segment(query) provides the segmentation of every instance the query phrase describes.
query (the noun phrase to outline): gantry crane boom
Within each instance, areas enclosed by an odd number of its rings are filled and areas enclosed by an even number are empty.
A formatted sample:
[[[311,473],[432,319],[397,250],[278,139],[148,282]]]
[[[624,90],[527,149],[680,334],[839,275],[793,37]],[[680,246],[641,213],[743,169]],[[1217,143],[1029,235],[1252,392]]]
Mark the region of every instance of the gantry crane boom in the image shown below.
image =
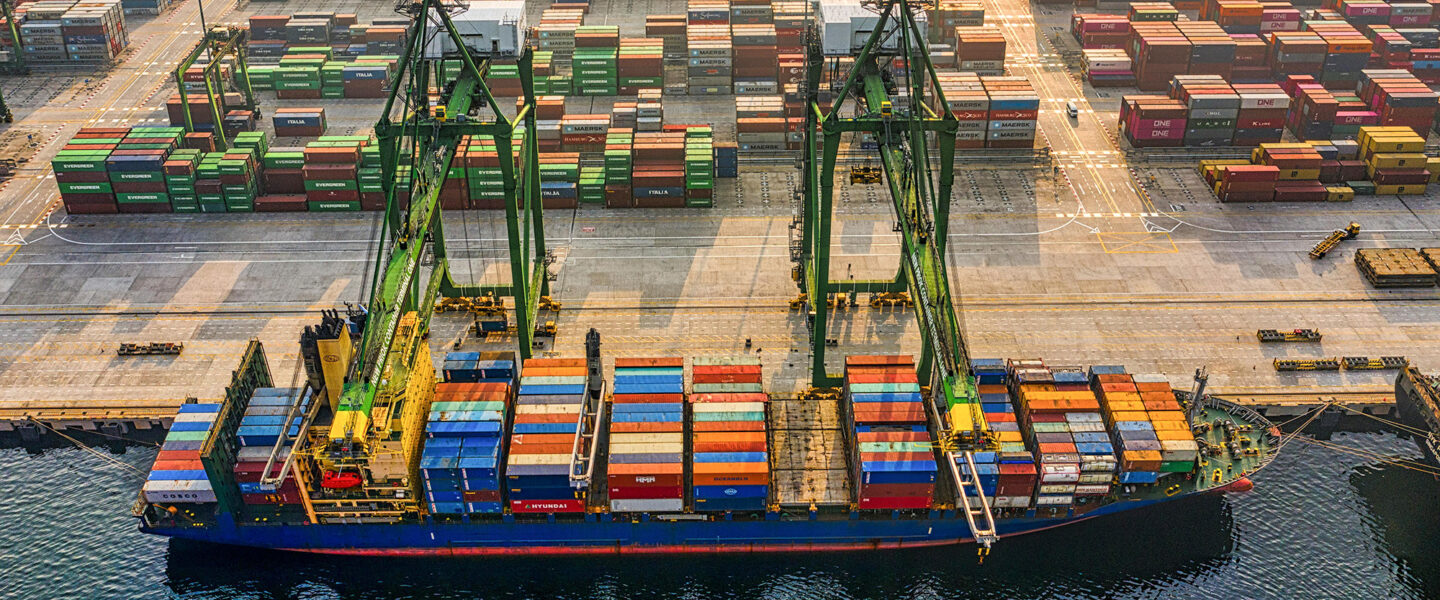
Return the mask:
[[[376,126],[384,187],[387,193],[386,212],[373,274],[366,325],[344,385],[330,439],[347,443],[364,437],[370,428],[370,415],[378,404],[401,400],[410,382],[410,367],[430,347],[424,342],[437,296],[477,296],[487,292],[514,297],[521,358],[529,358],[532,337],[529,325],[536,316],[538,300],[548,287],[543,260],[544,251],[534,98],[528,49],[520,49],[518,60],[525,100],[514,118],[505,117],[483,80],[488,60],[472,57],[449,15],[462,7],[437,0],[403,0],[400,9],[414,18],[382,119]],[[487,136],[494,139],[506,201],[512,282],[507,285],[460,285],[453,280],[447,259],[441,218],[440,195],[445,176],[464,136]],[[436,110],[430,108],[432,76],[447,59],[461,62],[463,68],[455,79],[443,82]],[[437,56],[426,45],[437,36],[447,36],[460,51]],[[513,141],[517,123],[524,123],[524,139],[517,157]],[[424,273],[428,256],[433,256],[428,275]],[[488,107],[489,116],[478,114]],[[400,175],[408,166],[408,178]]]
[[[815,351],[812,378],[816,387],[832,385],[837,378],[826,374],[824,359],[827,297],[836,286],[829,279],[830,228],[835,163],[843,133],[865,132],[875,135],[887,184],[894,203],[902,245],[901,268],[919,317],[922,348],[919,370],[931,383],[931,412],[961,509],[977,542],[987,547],[997,538],[987,498],[979,486],[973,452],[991,447],[993,442],[981,413],[967,348],[945,265],[945,244],[958,122],[947,108],[915,13],[922,7],[908,0],[886,0],[876,3],[880,17],[830,106],[821,107],[819,93],[825,58],[813,35],[808,51],[806,135],[803,162],[803,207],[804,235],[800,256],[800,282],[814,311],[810,322]],[[939,181],[935,181],[927,136],[937,137]],[[903,97],[893,87],[902,78],[907,89]],[[853,102],[855,116],[841,117],[848,103]],[[925,103],[928,94],[940,108],[939,115]]]

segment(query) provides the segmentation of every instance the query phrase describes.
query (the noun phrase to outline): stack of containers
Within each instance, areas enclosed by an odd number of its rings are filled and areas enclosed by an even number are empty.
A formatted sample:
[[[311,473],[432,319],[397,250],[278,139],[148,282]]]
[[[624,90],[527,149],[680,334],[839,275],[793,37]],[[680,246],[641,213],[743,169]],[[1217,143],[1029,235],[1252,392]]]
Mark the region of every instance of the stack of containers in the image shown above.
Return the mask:
[[[214,489],[205,472],[200,457],[200,451],[213,427],[223,405],[216,403],[200,404],[181,404],[142,488],[142,493],[147,502],[170,504],[199,504],[217,502]]]
[[[1426,136],[1434,125],[1436,112],[1440,105],[1440,96],[1411,74],[1403,70],[1376,69],[1362,71],[1358,88],[1360,97],[1370,109],[1379,112],[1379,126],[1408,126],[1421,136]]]
[[[276,488],[267,490],[261,485],[262,480],[278,476],[299,432],[299,424],[308,410],[311,397],[303,389],[289,388],[257,388],[244,411],[237,434],[241,445],[233,470],[243,502],[248,505],[289,505],[293,507],[302,504],[301,491],[292,469]],[[290,431],[284,432],[287,418],[291,419]],[[270,463],[272,453],[277,445],[281,448]],[[267,472],[265,468],[268,462],[272,468]]]
[[[1352,26],[1344,21],[1307,21],[1304,27],[1317,33],[1326,44],[1326,55],[1319,80],[1329,89],[1354,89],[1360,78],[1360,72],[1369,64],[1372,42]]]
[[[450,369],[452,352],[445,361],[447,378],[454,371],[468,371],[462,379],[488,379],[493,381],[482,382],[457,382],[453,380],[437,384],[427,421],[425,442],[419,466],[424,495],[433,514],[496,514],[504,512],[503,494],[501,489],[502,441],[506,433],[514,376],[514,361],[476,361],[475,369]],[[472,378],[470,373],[483,376]]]
[[[39,63],[60,63],[68,60],[63,29],[62,17],[75,3],[69,0],[43,1],[23,4],[23,12],[15,13],[18,21],[21,44],[27,61]]]
[[[221,181],[220,164],[223,154],[211,152],[202,154],[201,160],[196,169],[195,192],[202,213],[218,213],[227,212],[224,191],[224,185]]]
[[[976,73],[982,75],[1003,75],[1006,50],[1006,42],[1000,28],[993,26],[981,27],[958,27],[954,29],[954,43],[956,64],[960,71]]]
[[[713,129],[707,125],[683,126],[685,134],[685,207],[713,207],[713,200],[715,169],[715,157],[713,143]]]
[[[1375,183],[1375,193],[1379,195],[1400,195],[1423,194],[1431,177],[1426,169],[1428,158],[1424,153],[1425,139],[1408,127],[1399,126],[1363,127],[1357,140],[1360,147],[1360,156],[1365,161],[1367,177]]]
[[[730,0],[730,21],[732,25],[742,25],[769,24],[773,23],[774,13],[771,0]]]
[[[361,147],[366,144],[360,140],[327,141],[323,139],[306,144],[303,154],[305,161],[303,171],[305,192],[310,212],[360,211],[357,171],[361,158]]]
[[[76,4],[61,16],[61,29],[69,62],[104,62],[114,60],[129,43],[121,0],[87,0]]]
[[[55,155],[52,164],[60,194],[69,214],[112,214],[118,212],[107,168],[107,159],[128,132],[128,128],[88,128],[83,128]]]
[[[1224,79],[1217,75],[1177,75],[1172,82],[1169,96],[1186,104],[1186,130],[1182,145],[1199,147],[1230,146],[1232,142],[1240,108],[1240,97]]]
[[[177,148],[184,129],[169,127],[137,127],[129,130],[105,160],[111,186],[119,213],[161,213],[170,212],[170,202],[164,175],[164,164],[169,153]]]
[[[688,95],[727,95],[733,92],[733,43],[730,30],[728,3],[723,0],[691,0],[687,15],[687,46],[689,58],[687,73]]]
[[[1188,108],[1181,102],[1168,96],[1122,96],[1119,127],[1121,133],[1132,146],[1137,148],[1152,147],[1178,147],[1183,145],[1187,122]]]
[[[1212,21],[1182,21],[1176,23],[1176,27],[1186,38],[1190,45],[1187,73],[1198,75],[1216,75],[1226,78],[1230,77],[1238,44],[1231,36]]]
[[[1192,42],[1171,22],[1164,21],[1148,22],[1136,22],[1132,19],[1133,36],[1126,50],[1135,62],[1136,84],[1141,91],[1156,91],[1165,89],[1174,75],[1187,73],[1192,50]]]
[[[1424,83],[1433,84],[1440,83],[1440,48],[1413,48],[1410,53],[1411,63],[1411,72]]]
[[[1261,27],[1264,5],[1256,0],[1207,0],[1202,7],[1199,15],[1200,19],[1214,21],[1227,32],[1233,34],[1257,34],[1262,31]]]
[[[288,107],[275,109],[273,116],[276,137],[317,137],[323,135],[326,128],[325,113],[323,107],[308,108]]]
[[[766,510],[769,496],[769,471],[766,410],[768,395],[764,393],[760,360],[755,357],[696,357],[692,362],[692,393],[690,397],[692,498],[695,512],[745,511],[757,512]]]
[[[604,158],[604,203],[606,207],[617,208],[627,208],[633,206],[633,192],[631,186],[631,177],[633,161],[633,148],[635,133],[631,131],[612,129],[607,136]]]
[[[510,510],[515,513],[583,513],[586,509],[585,491],[575,489],[570,482],[570,468],[584,410],[587,377],[585,359],[526,359],[515,404],[514,422],[505,471]],[[581,452],[588,452],[582,441]]]
[[[303,203],[305,192],[304,168],[306,160],[303,147],[272,147],[263,156],[263,174],[264,188],[267,194],[278,195],[300,195]]]
[[[1233,88],[1240,96],[1240,104],[1232,146],[1256,146],[1262,143],[1279,142],[1283,136],[1286,119],[1291,100],[1277,84],[1234,84]]]
[[[1039,480],[1035,505],[1042,508],[1067,509],[1085,497],[1107,495],[1110,474],[1114,469],[1113,450],[1093,440],[1106,438],[1094,394],[1083,386],[1083,375],[1077,380],[1063,372],[1058,376],[1038,360],[1010,361],[1011,387],[1019,406],[1021,427],[1036,447],[1039,465]]]
[[[569,152],[592,152],[602,150],[606,134],[611,124],[609,114],[565,114],[560,121],[562,149]]]
[[[1367,28],[1366,35],[1372,40],[1372,66],[1377,59],[1381,67],[1388,69],[1399,69],[1407,71],[1412,71],[1411,51],[1413,47],[1413,43],[1391,27],[1382,25],[1375,25]]]
[[[538,28],[538,46],[541,51],[547,51],[552,53],[553,60],[560,62],[569,62],[574,53],[576,29],[583,23],[584,10],[553,6],[542,12]]]
[[[685,203],[685,155],[686,141],[684,132],[667,127],[665,131],[657,133],[635,133],[633,149],[632,189],[635,207],[683,207]]]
[[[1038,478],[1038,474],[1032,449],[1027,447],[1026,439],[1021,431],[1009,392],[1006,364],[1003,359],[972,359],[971,368],[976,379],[983,415],[999,444],[998,450],[974,453],[981,486],[994,507],[1002,509],[1028,509],[1032,504]]]
[[[662,88],[657,87],[637,90],[636,115],[636,124],[634,130],[639,131],[661,131],[663,125]]]
[[[777,52],[777,35],[773,24],[731,24],[733,61],[731,71],[734,92],[738,95],[762,95],[779,93]]]
[[[172,213],[194,213],[200,211],[199,202],[195,190],[196,172],[203,153],[199,150],[183,148],[174,151],[169,155],[163,165],[166,190],[170,200]]]
[[[942,42],[947,34],[959,27],[978,27],[984,25],[985,9],[983,4],[969,0],[941,0],[935,4],[930,21],[929,34],[930,42]]]
[[[1269,61],[1272,77],[1280,79],[1295,75],[1306,75],[1319,79],[1325,66],[1328,48],[1327,42],[1313,31],[1271,32],[1267,40],[1270,47]]]
[[[1286,80],[1286,85],[1290,87],[1292,96],[1291,109],[1287,114],[1286,126],[1299,140],[1309,140],[1330,139],[1344,136],[1336,134],[1335,129],[1340,103],[1334,94],[1308,76],[1296,76]],[[1378,122],[1378,114],[1374,114],[1373,118]]]
[[[663,40],[664,57],[668,59],[678,59],[687,58],[686,45],[686,15],[646,15],[645,34],[647,38],[658,38]]]
[[[1230,82],[1235,83],[1267,83],[1273,81],[1270,68],[1268,64],[1268,48],[1265,42],[1260,36],[1251,34],[1231,34],[1231,38],[1236,41],[1236,49],[1235,60],[1231,70]]]
[[[772,1],[772,8],[777,36],[777,47],[783,56],[791,56],[803,63],[804,57],[804,34],[813,12],[808,2],[798,1],[777,1]],[[983,25],[983,13],[978,21],[956,24],[959,25]],[[937,34],[943,31],[938,28],[933,28]]]
[[[956,147],[970,149],[985,147],[987,127],[990,113],[990,99],[980,78],[973,74],[940,72],[938,76],[939,83],[947,104],[946,107],[931,107],[937,111],[947,110],[958,120]]]
[[[684,480],[685,429],[684,408],[684,362],[682,358],[627,359],[617,357],[613,390],[610,402],[610,427],[607,471],[611,512],[681,512],[685,505]]]
[[[1133,22],[1150,22],[1163,21],[1174,22],[1179,19],[1179,11],[1172,4],[1165,2],[1131,2],[1129,6],[1128,19]]]
[[[279,66],[272,70],[272,82],[278,99],[319,99],[323,98],[321,70],[328,58],[326,54],[288,54],[280,60]]]
[[[1161,462],[1159,472],[1164,473],[1194,473],[1199,456],[1198,447],[1188,417],[1178,402],[1167,378],[1158,374],[1136,374],[1132,377],[1144,409],[1149,417],[1161,446]]]
[[[368,59],[362,56],[342,67],[343,94],[344,98],[382,98],[386,97],[393,61],[377,57]]]
[[[1071,32],[1073,37],[1080,42],[1083,49],[1123,50],[1127,48],[1132,32],[1131,22],[1123,16],[1115,15],[1076,13],[1071,18]]]
[[[541,194],[544,208],[551,209],[574,208],[577,204],[580,175],[580,153],[542,153],[539,157],[539,165],[541,173]]]
[[[574,94],[584,96],[613,96],[617,94],[619,85],[618,66],[618,56],[620,43],[619,28],[614,26],[582,26],[575,30],[575,46],[572,62],[572,71],[574,79]]]
[[[850,443],[851,463],[855,485],[855,507],[862,510],[927,510],[933,505],[937,467],[923,402],[912,356],[850,356],[846,358],[843,407],[850,420],[845,432]]]
[[[1131,376],[1125,373],[1123,367],[1096,366],[1090,368],[1089,375],[1092,389],[1099,397],[1105,420],[1113,435],[1112,442],[1118,448],[1120,472],[1117,480],[1122,484],[1152,484],[1157,482],[1160,475],[1161,457],[1161,445],[1154,427],[1144,407],[1144,403]]]
[[[241,447],[261,447],[272,448],[278,444],[284,445],[299,434],[300,426],[311,399],[301,388],[256,388],[239,423],[236,435]],[[298,412],[293,410],[297,403],[300,407]]]
[[[1213,188],[1218,199],[1222,202],[1229,203],[1270,201],[1274,199],[1275,189],[1278,183],[1279,171],[1277,167],[1265,165],[1224,165],[1217,168],[1216,174],[1207,178]]]
[[[260,157],[262,153],[260,148],[254,146],[242,147],[238,146],[219,154],[217,166],[222,193],[227,212],[252,212],[254,208],[254,200],[258,196]]]
[[[1278,171],[1274,200],[1284,202],[1302,202],[1325,201],[1327,194],[1326,188],[1319,180],[1322,164],[1324,157],[1311,144],[1264,144],[1252,152],[1252,161],[1257,164],[1276,167]]]
[[[736,97],[736,140],[741,154],[780,152],[785,150],[788,125],[786,117],[784,98],[779,96]]]
[[[463,184],[465,192],[454,198],[448,197],[442,185],[442,209],[505,209],[505,200],[500,158],[492,136],[465,136],[456,152],[457,167],[463,168]]]
[[[618,94],[628,96],[635,96],[643,88],[656,88],[664,86],[664,40],[660,38],[649,37],[645,38],[625,38],[620,40],[618,59]]]
[[[1021,76],[1007,77],[982,77],[981,81],[989,100],[989,109],[985,148],[1033,148],[1035,141],[1040,98],[1027,79]]]
[[[1125,87],[1134,86],[1135,76],[1133,69],[1133,62],[1121,49],[1085,49],[1083,53],[1082,69],[1088,82],[1094,87]]]

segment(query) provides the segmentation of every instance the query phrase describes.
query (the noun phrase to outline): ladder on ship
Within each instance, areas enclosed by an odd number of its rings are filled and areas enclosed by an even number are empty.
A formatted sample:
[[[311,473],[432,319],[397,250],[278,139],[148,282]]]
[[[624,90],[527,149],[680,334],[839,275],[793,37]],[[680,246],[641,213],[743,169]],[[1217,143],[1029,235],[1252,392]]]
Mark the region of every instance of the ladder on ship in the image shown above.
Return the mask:
[[[587,364],[587,382],[585,403],[577,423],[576,436],[572,446],[572,454],[570,464],[570,485],[576,489],[587,489],[594,476],[600,442],[604,435],[605,425],[605,400],[606,384],[603,377],[603,368],[600,357],[600,335],[593,327],[588,333],[586,338]]]
[[[816,26],[807,31],[806,107],[802,159],[802,238],[794,254],[794,276],[807,305],[812,347],[812,385],[818,388],[837,386],[841,378],[827,373],[826,360],[829,299],[834,295],[908,292],[913,300],[923,341],[917,372],[930,383],[929,409],[946,467],[956,489],[958,504],[983,555],[997,538],[991,507],[981,485],[973,452],[997,448],[979,407],[978,392],[960,322],[957,298],[951,294],[945,259],[959,122],[949,109],[917,16],[926,3],[913,0],[873,0],[864,4],[879,15],[865,44],[859,49],[822,42]],[[848,134],[874,137],[885,182],[896,212],[895,230],[903,241],[899,270],[893,280],[830,280],[831,223],[834,210],[835,168],[841,141]],[[822,106],[819,94],[826,70],[836,77],[829,86],[836,91],[833,101]],[[847,73],[839,68],[841,58],[855,57]],[[827,60],[837,66],[827,70]]]

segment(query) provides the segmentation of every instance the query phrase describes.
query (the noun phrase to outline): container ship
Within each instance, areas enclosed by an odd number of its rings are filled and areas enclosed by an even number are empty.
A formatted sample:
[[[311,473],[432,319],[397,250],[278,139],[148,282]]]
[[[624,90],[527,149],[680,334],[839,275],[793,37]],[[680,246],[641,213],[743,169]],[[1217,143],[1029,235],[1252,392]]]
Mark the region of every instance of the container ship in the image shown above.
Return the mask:
[[[1420,431],[1428,432],[1427,436],[1417,439],[1417,443],[1428,460],[1433,464],[1440,465],[1440,391],[1433,376],[1427,376],[1415,368],[1407,366],[1398,374],[1395,385],[1395,394],[1399,418],[1405,425]]]
[[[301,387],[276,388],[259,342],[253,342],[222,401],[182,405],[134,508],[143,532],[192,540],[293,551],[354,555],[423,555],[705,553],[886,549],[976,542],[973,514],[983,510],[992,515],[995,538],[1028,533],[1205,493],[1248,488],[1248,477],[1274,458],[1278,431],[1262,417],[1246,408],[1174,390],[1162,376],[1127,373],[1122,367],[1060,368],[1035,360],[972,360],[972,367],[992,446],[957,459],[946,437],[962,413],[922,386],[909,356],[848,356],[840,390],[794,398],[770,398],[755,356],[614,358],[607,379],[594,334],[586,358],[517,360],[513,353],[455,352],[415,381],[429,381],[398,401],[373,408],[371,423],[359,423],[323,385],[354,324],[326,319],[337,339],[302,342],[302,354],[312,370]]]

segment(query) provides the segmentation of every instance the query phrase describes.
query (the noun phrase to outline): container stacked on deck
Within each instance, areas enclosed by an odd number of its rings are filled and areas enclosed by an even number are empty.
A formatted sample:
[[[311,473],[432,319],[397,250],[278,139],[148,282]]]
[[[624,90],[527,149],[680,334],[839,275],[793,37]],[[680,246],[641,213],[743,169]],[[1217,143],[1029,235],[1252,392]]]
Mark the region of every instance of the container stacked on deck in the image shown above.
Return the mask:
[[[361,160],[361,147],[368,145],[368,139],[337,139],[343,136],[336,136],[336,141],[328,141],[324,138],[307,144],[303,152],[305,163],[303,170],[305,192],[310,212],[356,211],[361,209],[357,175]]]
[[[241,418],[236,434],[241,446],[233,470],[243,502],[250,505],[290,505],[298,508],[302,501],[301,493],[293,468],[285,473],[285,478],[276,485],[273,480],[279,477],[285,461],[292,449],[311,400],[310,395],[300,388],[256,388]],[[272,479],[268,486],[261,483],[263,479]]]
[[[989,100],[989,107],[985,148],[1032,148],[1035,142],[1039,104],[1039,97],[1030,82],[1022,76],[1004,77],[991,77],[981,76],[981,81]]]
[[[618,61],[619,95],[634,96],[643,88],[659,88],[664,86],[664,66],[665,40],[657,37],[625,38],[620,40]]]
[[[929,509],[933,504],[937,469],[924,406],[912,358],[908,356],[850,356],[846,358],[844,407],[850,422],[845,430],[849,440],[854,481],[856,507],[863,510]]]
[[[1091,387],[1100,398],[1105,417],[1113,435],[1112,439],[1119,452],[1120,470],[1118,481],[1122,484],[1154,484],[1167,473],[1193,473],[1198,457],[1198,446],[1194,439],[1187,416],[1181,409],[1164,377],[1156,375],[1129,375],[1120,367],[1093,366],[1089,373]]]
[[[424,493],[431,512],[438,514],[496,514],[504,512],[502,481],[502,442],[506,434],[515,377],[514,360],[482,359],[478,353],[448,353],[444,365],[445,383],[437,383],[426,425],[426,437],[419,464]]]
[[[1260,34],[1264,9],[1264,5],[1255,0],[1207,0],[1202,7],[1199,15],[1200,19],[1213,21],[1227,32],[1233,34]]]
[[[738,24],[732,24],[732,46],[733,60],[731,71],[733,90],[736,95],[762,95],[779,93],[776,31],[773,24]]]
[[[982,27],[958,27],[954,29],[954,49],[957,67],[960,71],[976,73],[982,75],[1003,75],[1006,50],[1006,40],[997,26],[984,26]]]
[[[937,77],[947,105],[946,107],[932,106],[937,112],[947,110],[958,120],[956,148],[985,148],[987,128],[989,120],[990,99],[979,77],[973,74],[940,72]]]
[[[442,186],[442,209],[504,209],[506,202],[503,183],[500,158],[492,137],[480,135],[465,136],[457,150],[454,166],[447,172],[447,181]],[[449,175],[457,168],[462,169],[463,178],[454,185],[457,189],[451,191],[444,189],[444,185],[451,185]]]
[[[572,72],[574,80],[574,94],[582,96],[613,96],[617,94],[619,85],[618,60],[620,41],[619,28],[614,26],[582,26],[575,30],[575,49],[572,58]]]
[[[766,511],[769,494],[769,470],[766,408],[768,397],[763,390],[761,363],[757,357],[696,357],[692,362],[692,393],[690,397],[692,498],[694,510],[698,512],[741,511]]]
[[[1149,147],[1178,147],[1183,145],[1188,121],[1188,111],[1186,105],[1178,100],[1165,96],[1137,95],[1122,97],[1118,125],[1120,132],[1131,145],[1138,148]]]
[[[543,207],[549,209],[574,208],[577,204],[580,175],[580,155],[577,151],[567,153],[544,153],[539,156],[539,161]],[[594,146],[603,146],[604,137],[600,136],[600,143]]]
[[[1083,498],[1108,495],[1111,475],[1115,469],[1114,449],[1110,444],[1094,393],[1085,386],[1083,374],[1064,372],[1057,374],[1037,360],[1009,361],[1010,384],[1019,408],[1019,421],[1036,448],[1039,465],[1039,479],[1036,501],[1036,508],[1067,509]]]
[[[1416,134],[1412,128],[1407,126],[1362,127],[1357,138],[1361,159],[1365,161],[1366,176],[1375,184],[1375,194],[1380,195],[1403,195],[1424,194],[1431,177],[1428,169],[1429,159],[1424,152],[1426,138]]]
[[[1390,69],[1375,69],[1362,71],[1358,89],[1360,98],[1370,109],[1379,113],[1379,126],[1408,126],[1421,136],[1427,136],[1434,125],[1436,112],[1440,105],[1440,95],[1431,90],[1428,85],[1422,82],[1406,71]]]
[[[613,391],[610,401],[610,426],[607,467],[610,508],[612,512],[678,512],[684,510],[685,496],[684,476],[685,434],[684,403],[684,362],[682,358],[617,358]]]
[[[25,52],[25,60],[36,63],[60,63],[68,60],[62,17],[75,3],[68,0],[34,2],[22,5],[23,12],[17,12],[15,16],[19,22],[21,49]]]
[[[1038,478],[1038,474],[1033,452],[1022,433],[1009,392],[1006,364],[1003,359],[973,359],[970,367],[976,379],[982,412],[999,445],[996,451],[974,452],[980,485],[993,506],[1002,509],[1025,509],[1032,505]]]
[[[585,359],[526,359],[522,373],[505,471],[510,510],[516,513],[582,513],[586,507],[585,494],[570,485],[571,463],[575,452],[580,420],[583,416],[587,377]],[[589,452],[582,444],[577,451]]]
[[[200,451],[214,425],[221,409],[222,404],[181,404],[142,488],[142,493],[146,501],[153,503],[174,504],[200,504],[217,502],[215,492],[201,462]]]
[[[1071,34],[1081,45],[1082,49],[1125,50],[1132,35],[1131,23],[1126,17],[1118,15],[1075,13],[1071,20]]]
[[[308,108],[288,107],[275,109],[272,115],[276,137],[317,137],[323,135],[326,128],[325,113],[323,107]]]
[[[329,57],[325,54],[295,53],[284,56],[277,67],[271,71],[272,83],[278,99],[321,99],[325,93],[323,89],[322,69]]]
[[[1231,34],[1231,38],[1236,42],[1235,59],[1229,79],[1232,83],[1271,83],[1273,79],[1268,61],[1268,47],[1261,36],[1252,34]]]
[[[632,192],[635,207],[679,207],[685,204],[686,142],[685,133],[667,127],[665,131],[654,133],[636,133],[634,137],[632,177]]]

